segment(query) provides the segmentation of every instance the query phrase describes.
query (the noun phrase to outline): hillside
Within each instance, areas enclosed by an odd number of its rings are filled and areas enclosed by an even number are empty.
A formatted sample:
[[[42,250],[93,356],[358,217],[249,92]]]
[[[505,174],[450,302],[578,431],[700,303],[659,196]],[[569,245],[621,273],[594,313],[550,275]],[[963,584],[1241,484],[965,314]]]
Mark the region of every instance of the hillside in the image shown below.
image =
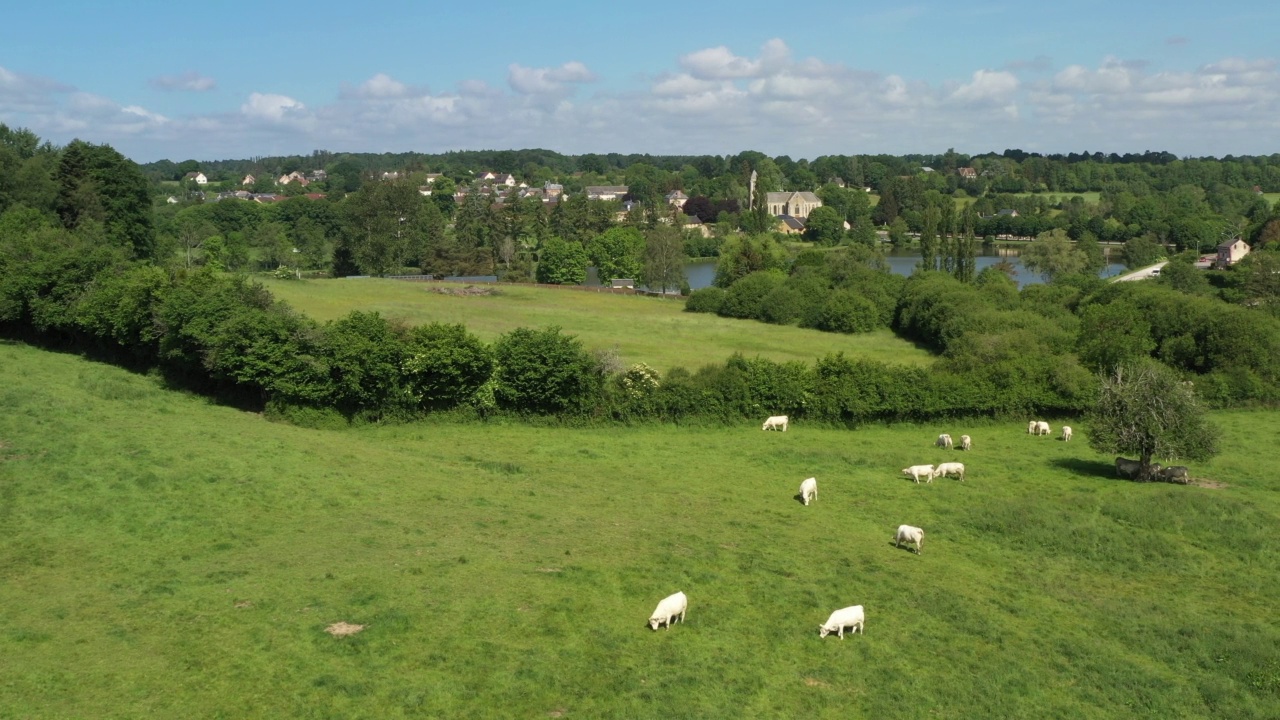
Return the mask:
[[[1280,716],[1280,630],[1270,609],[1280,604],[1280,473],[1272,454],[1256,452],[1256,442],[1280,431],[1275,413],[1221,412],[1225,453],[1193,474],[1227,484],[1221,489],[1121,483],[1085,443],[1031,438],[1022,424],[871,427],[854,433],[795,425],[785,434],[742,428],[537,428],[522,424],[464,425],[431,422],[333,432],[304,430],[158,388],[152,378],[7,342],[0,345],[7,381],[0,389],[0,659],[0,717],[873,717],[1272,718]],[[967,481],[914,485],[898,468],[947,457],[929,445],[941,429],[974,435]],[[865,635],[819,640],[816,629],[832,610],[852,603],[868,608]],[[691,598],[687,623],[654,633],[644,623],[658,599],[678,589]],[[893,548],[892,529],[904,521],[927,529],[923,555]],[[810,508],[792,498],[801,479],[817,476],[819,496]],[[353,637],[332,638],[324,628],[340,621],[366,626]]]
[[[850,356],[903,364],[924,365],[932,362],[932,355],[886,330],[858,335],[846,335],[718,317],[707,313],[685,313],[682,302],[657,298],[506,285],[498,285],[498,296],[454,296],[433,292],[427,283],[371,279],[292,281],[261,280],[277,297],[318,320],[333,320],[354,310],[373,311],[414,324],[433,322],[461,323],[485,341],[516,328],[556,325],[580,337],[589,349],[616,349],[624,363],[645,362],[662,371],[679,366],[692,370],[704,364],[723,361],[735,352],[781,361],[814,359],[828,353],[843,352]]]

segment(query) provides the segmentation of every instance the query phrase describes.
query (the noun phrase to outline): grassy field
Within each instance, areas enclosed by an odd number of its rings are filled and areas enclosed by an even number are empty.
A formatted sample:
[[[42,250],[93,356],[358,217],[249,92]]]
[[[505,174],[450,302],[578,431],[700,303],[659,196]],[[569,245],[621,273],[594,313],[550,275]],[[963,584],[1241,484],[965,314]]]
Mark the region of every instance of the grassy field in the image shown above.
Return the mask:
[[[1051,203],[1057,203],[1067,201],[1074,197],[1081,197],[1088,204],[1097,204],[1100,200],[1100,192],[1094,191],[1088,191],[1074,193],[1070,192],[1018,193],[1016,195],[1022,197],[1042,197]]]
[[[1274,206],[1280,199],[1280,193],[1264,193],[1263,196],[1270,204]]]
[[[706,364],[725,361],[734,351],[779,361],[808,360],[841,350],[848,355],[904,364],[929,364],[933,356],[886,330],[860,335],[844,335],[721,317],[703,313],[686,313],[682,302],[659,298],[503,285],[499,295],[460,297],[431,292],[427,283],[371,279],[284,281],[265,278],[261,281],[278,297],[317,320],[334,320],[354,310],[374,311],[415,324],[433,322],[461,323],[487,341],[518,327],[539,327],[556,324],[580,338],[589,349],[616,348],[624,363],[645,362],[662,371],[679,365],[692,370]]]
[[[1121,483],[1085,444],[1029,437],[1021,423],[833,430],[794,425],[788,433],[762,433],[755,423],[733,428],[619,427],[576,429],[434,423],[325,432],[304,430],[158,388],[154,380],[76,358],[0,344],[0,547],[0,718],[540,718],[1280,718],[1280,492],[1280,461],[1256,445],[1280,431],[1275,413],[1221,413],[1225,452],[1192,473],[1226,483],[1222,489]],[[974,436],[967,481],[914,485],[898,469],[953,456],[930,446],[940,429]],[[854,604],[866,606],[866,635],[818,640],[817,628],[832,610]],[[687,623],[653,633],[644,624],[658,600],[678,589],[691,598]],[[894,549],[889,538],[901,522],[925,527],[927,555]],[[818,499],[806,509],[792,497],[804,477],[818,477]],[[357,636],[332,638],[324,628],[339,621],[367,626]]]

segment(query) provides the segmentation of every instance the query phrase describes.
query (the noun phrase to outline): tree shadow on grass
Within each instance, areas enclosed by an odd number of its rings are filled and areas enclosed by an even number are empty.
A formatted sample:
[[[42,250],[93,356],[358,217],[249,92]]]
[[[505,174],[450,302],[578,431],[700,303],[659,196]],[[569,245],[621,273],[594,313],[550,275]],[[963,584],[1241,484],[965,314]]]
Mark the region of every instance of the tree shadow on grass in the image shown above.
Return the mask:
[[[1069,471],[1074,475],[1080,477],[1098,477],[1110,479],[1115,479],[1115,468],[1114,464],[1093,460],[1084,460],[1076,458],[1060,458],[1052,460],[1052,464],[1061,469]]]

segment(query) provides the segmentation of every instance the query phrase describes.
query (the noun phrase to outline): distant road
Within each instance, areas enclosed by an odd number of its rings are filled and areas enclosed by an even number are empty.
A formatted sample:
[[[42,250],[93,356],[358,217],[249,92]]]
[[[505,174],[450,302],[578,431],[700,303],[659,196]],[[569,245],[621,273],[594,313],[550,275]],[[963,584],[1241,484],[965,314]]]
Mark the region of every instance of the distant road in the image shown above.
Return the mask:
[[[1141,280],[1149,279],[1158,275],[1158,271],[1166,265],[1168,261],[1164,261],[1153,265],[1139,269],[1129,273],[1115,277],[1113,282]]]

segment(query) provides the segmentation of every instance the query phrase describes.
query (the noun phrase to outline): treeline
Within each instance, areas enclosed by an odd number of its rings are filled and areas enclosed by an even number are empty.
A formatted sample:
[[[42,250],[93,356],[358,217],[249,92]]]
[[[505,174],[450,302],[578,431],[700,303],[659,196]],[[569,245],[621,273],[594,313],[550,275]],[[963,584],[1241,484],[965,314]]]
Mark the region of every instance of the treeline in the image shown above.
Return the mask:
[[[318,149],[309,155],[278,156],[220,160],[162,160],[141,166],[152,180],[175,180],[198,168],[215,180],[238,181],[247,173],[275,175],[320,169],[366,173],[389,171],[441,173],[461,182],[480,170],[511,174],[530,184],[568,179],[577,174],[619,179],[638,166],[656,169],[690,182],[684,189],[687,194],[716,195],[707,184],[729,175],[744,183],[753,168],[758,171],[766,189],[811,190],[836,177],[851,185],[882,191],[887,181],[901,176],[930,175],[930,188],[950,193],[963,188],[972,194],[1044,192],[1065,193],[1101,192],[1116,184],[1165,192],[1186,183],[1207,189],[1217,183],[1245,190],[1257,185],[1265,192],[1280,192],[1280,155],[1179,158],[1169,152],[1040,154],[1014,150],[970,156],[950,150],[939,154],[875,155],[823,155],[811,160],[746,151],[734,155],[564,154],[542,149],[457,151],[442,153],[338,153]],[[970,180],[959,176],[958,169],[971,166],[976,172]]]
[[[399,182],[415,188],[426,183],[427,172],[444,174],[432,184],[432,199],[448,224],[455,214],[454,190],[476,186],[473,173],[482,170],[509,173],[533,187],[559,183],[572,201],[588,185],[627,185],[627,199],[642,203],[652,215],[666,208],[665,195],[678,190],[690,197],[683,211],[706,224],[717,223],[717,233],[770,231],[777,222],[750,207],[750,178],[755,172],[757,200],[770,191],[815,191],[827,206],[807,218],[806,236],[824,244],[848,234],[859,242],[873,240],[878,227],[899,243],[931,228],[930,214],[961,206],[974,216],[969,226],[976,238],[1032,237],[1061,228],[1071,239],[1123,243],[1137,238],[1182,250],[1208,251],[1229,236],[1239,233],[1252,243],[1280,238],[1272,207],[1262,193],[1280,191],[1280,156],[1178,159],[1166,153],[1037,155],[1013,150],[973,157],[949,151],[940,155],[821,156],[811,161],[748,151],[729,156],[561,155],[543,149],[429,154],[337,155],[318,151],[311,156],[202,163],[194,161],[154,163],[146,167],[153,178],[179,176],[184,169],[201,167],[230,189],[248,173],[257,173],[259,190],[301,194],[304,189],[296,183],[275,189],[274,177],[292,170],[327,169],[328,178],[305,188],[335,201],[381,179],[383,170],[402,174]],[[551,235],[585,244],[577,234],[599,235],[612,221],[583,220],[591,212],[574,208],[559,221],[554,210],[508,209],[511,199],[496,204],[473,191],[463,203],[489,204],[489,210],[503,216],[494,223],[521,229],[505,234],[518,243],[538,245]],[[933,220],[940,234],[963,234],[944,217]],[[461,238],[463,258],[477,245],[474,238]],[[878,194],[874,208],[864,187]]]
[[[977,217],[972,226],[977,237],[1015,236],[1029,238],[1057,229],[1065,230],[1074,241],[1086,238],[1119,244],[1140,237],[1181,250],[1209,251],[1225,239],[1239,235],[1252,242],[1266,242],[1280,236],[1280,227],[1266,228],[1267,224],[1276,218],[1274,206],[1255,191],[1214,182],[1204,187],[1184,183],[1169,190],[1156,190],[1148,186],[1107,185],[1093,203],[1081,197],[1054,199],[1041,195],[986,194],[968,201],[930,186],[927,178],[913,176],[892,179],[887,183],[872,216],[877,223],[888,225],[891,236],[900,237],[907,231],[922,232],[928,227],[930,212],[938,212],[961,201]]]

